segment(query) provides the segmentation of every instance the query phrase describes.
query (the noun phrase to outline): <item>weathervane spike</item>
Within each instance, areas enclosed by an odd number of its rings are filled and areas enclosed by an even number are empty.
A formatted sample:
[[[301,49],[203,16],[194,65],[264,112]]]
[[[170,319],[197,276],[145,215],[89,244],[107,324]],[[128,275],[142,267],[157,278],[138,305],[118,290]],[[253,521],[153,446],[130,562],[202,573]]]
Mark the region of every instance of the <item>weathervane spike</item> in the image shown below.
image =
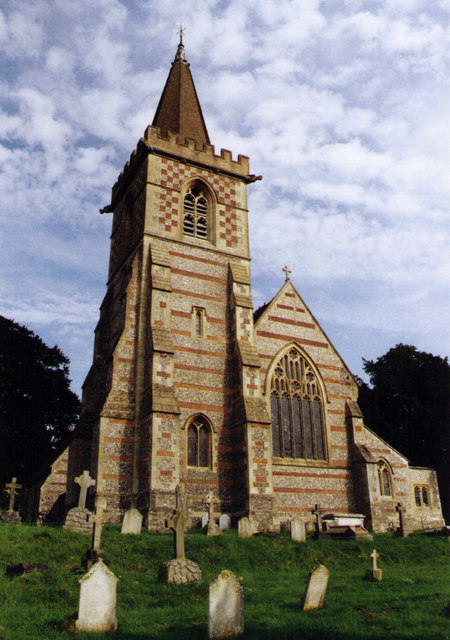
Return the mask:
[[[183,44],[182,37],[183,39],[183,34],[185,31],[185,27],[184,29],[182,23],[177,23],[178,30],[178,34],[180,39],[179,44],[181,45]]]

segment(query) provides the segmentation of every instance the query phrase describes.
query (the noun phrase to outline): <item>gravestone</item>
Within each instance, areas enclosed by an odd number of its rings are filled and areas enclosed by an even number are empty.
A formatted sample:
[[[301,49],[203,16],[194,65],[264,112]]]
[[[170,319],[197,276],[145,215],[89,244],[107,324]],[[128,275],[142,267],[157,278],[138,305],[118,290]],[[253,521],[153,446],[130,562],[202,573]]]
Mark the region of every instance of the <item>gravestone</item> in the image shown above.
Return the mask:
[[[243,537],[245,538],[252,537],[253,533],[253,527],[251,521],[246,517],[242,517],[238,522],[238,533],[239,537]]]
[[[304,519],[297,517],[292,520],[290,524],[291,540],[295,542],[306,542],[306,529]]]
[[[65,519],[64,528],[79,532],[88,534],[93,531],[93,525],[92,512],[86,508],[86,501],[88,488],[95,485],[95,480],[90,478],[88,470],[84,470],[80,476],[75,478],[75,482],[80,485],[80,492],[77,506],[69,510]]]
[[[176,510],[166,524],[174,533],[175,559],[162,563],[159,568],[158,579],[161,582],[180,584],[185,584],[191,582],[201,582],[202,578],[201,570],[197,564],[185,558],[184,541],[184,535],[186,519],[180,510]]]
[[[229,515],[227,514],[222,514],[219,519],[219,526],[221,530],[230,529],[231,529],[231,519]]]
[[[409,531],[406,530],[405,523],[405,519],[404,514],[406,510],[405,509],[401,503],[399,502],[396,506],[396,511],[398,512],[399,516],[399,526],[395,532],[395,535],[399,537],[406,537],[409,535]]]
[[[371,554],[372,562],[372,568],[366,571],[366,578],[375,581],[382,581],[382,570],[378,568],[377,563],[377,559],[379,558],[379,554],[376,552],[375,548]]]
[[[96,503],[96,512],[91,518],[93,523],[91,548],[87,550],[84,565],[86,569],[90,569],[92,565],[100,559],[107,563],[105,556],[105,552],[101,549],[103,522],[103,511],[105,504],[105,498],[102,496],[97,494]]]
[[[208,513],[205,513],[202,517],[201,524],[203,530],[208,524],[209,518]]]
[[[85,575],[80,581],[80,590],[78,618],[75,623],[76,630],[83,631],[101,632],[114,631],[117,629],[117,620],[115,615],[116,605],[116,600],[117,578],[104,563],[100,558]]]
[[[226,638],[235,637],[243,633],[244,629],[243,588],[241,583],[231,571],[222,571],[216,579],[209,587],[209,605],[208,632],[209,638]]]
[[[312,510],[312,514],[316,517],[315,524],[315,537],[317,538],[321,536],[323,530],[322,517],[322,511],[319,504],[316,504],[314,509]]]
[[[131,508],[125,512],[122,524],[121,534],[130,534],[139,535],[141,532],[143,516],[136,508]]]
[[[221,535],[222,532],[219,526],[215,523],[215,517],[214,508],[215,498],[211,491],[207,496],[205,501],[208,509],[208,523],[206,535],[209,536],[214,536]]]
[[[329,570],[323,565],[320,564],[310,572],[306,589],[303,601],[303,610],[306,611],[321,608],[323,605],[327,587],[329,576]]]
[[[14,510],[14,506],[15,498],[17,494],[17,489],[22,488],[22,485],[17,483],[17,478],[13,477],[10,483],[5,483],[5,491],[9,496],[9,505],[7,511],[0,511],[0,521],[3,522],[13,524],[20,524],[21,522],[20,516],[18,512]]]

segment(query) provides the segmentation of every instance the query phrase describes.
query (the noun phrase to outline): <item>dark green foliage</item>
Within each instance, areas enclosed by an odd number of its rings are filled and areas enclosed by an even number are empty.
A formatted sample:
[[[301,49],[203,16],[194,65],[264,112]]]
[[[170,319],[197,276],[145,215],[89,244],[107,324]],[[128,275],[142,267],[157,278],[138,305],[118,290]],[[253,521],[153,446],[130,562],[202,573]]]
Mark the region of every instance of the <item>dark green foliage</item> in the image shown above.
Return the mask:
[[[218,538],[209,538],[197,532],[186,535],[186,556],[201,565],[204,583],[181,586],[159,584],[157,580],[158,565],[172,557],[172,535],[142,533],[139,537],[121,535],[119,526],[109,525],[104,528],[103,545],[112,570],[119,579],[117,597],[118,633],[102,635],[104,639],[127,640],[198,640],[207,638],[208,586],[224,568],[231,570],[244,581],[245,632],[243,639],[322,639],[335,640],[382,639],[449,640],[449,622],[442,611],[450,598],[449,574],[450,547],[446,538],[430,538],[417,535],[398,540],[387,534],[375,536],[375,542],[320,540],[308,539],[306,544],[292,543],[287,534],[256,536],[250,539],[239,539],[235,531],[228,531]],[[75,633],[69,629],[78,608],[80,561],[90,543],[90,537],[58,529],[5,525],[0,527],[0,639],[5,640],[65,640],[98,638],[97,634]],[[331,571],[324,609],[303,613],[300,604],[309,572],[320,561]],[[7,563],[42,562],[50,565],[49,572],[9,579],[3,574]],[[379,563],[384,573],[382,583],[367,582],[364,577],[373,547],[380,553]]]
[[[364,369],[369,376],[370,386],[358,380],[360,390],[359,401],[367,425],[409,459],[413,465],[433,467],[437,471],[445,519],[450,520],[450,484],[449,480],[450,456],[450,366],[447,359],[419,351],[413,346],[399,344],[374,361],[363,360]]]
[[[77,421],[80,403],[78,397],[70,390],[69,369],[69,360],[57,346],[50,348],[36,335],[25,327],[0,316],[0,430],[1,438],[0,459],[0,487],[13,476],[17,477],[19,482],[23,484],[45,463],[63,440],[67,437]]]

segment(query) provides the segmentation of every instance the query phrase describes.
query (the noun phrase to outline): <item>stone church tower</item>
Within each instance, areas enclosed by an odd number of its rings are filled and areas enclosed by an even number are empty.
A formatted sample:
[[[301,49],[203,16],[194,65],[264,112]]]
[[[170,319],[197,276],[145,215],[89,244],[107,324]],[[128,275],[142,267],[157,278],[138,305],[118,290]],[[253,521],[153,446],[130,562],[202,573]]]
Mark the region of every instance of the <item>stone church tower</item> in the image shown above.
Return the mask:
[[[196,520],[205,512],[205,496],[212,491],[218,502],[217,509],[235,519],[250,514],[260,530],[272,530],[294,516],[310,517],[315,504],[332,513],[365,513],[367,526],[380,530],[399,520],[394,506],[401,501],[412,526],[443,523],[434,471],[410,468],[406,459],[365,427],[357,402],[356,381],[290,281],[288,269],[284,285],[272,301],[253,314],[251,289],[247,199],[247,185],[259,179],[250,173],[248,158],[239,155],[236,162],[227,150],[216,153],[210,141],[184,49],[180,43],[154,118],[113,188],[111,204],[101,211],[113,214],[108,284],[95,334],[94,361],[84,384],[81,424],[67,459],[67,505],[74,501],[73,477],[88,468],[96,480],[96,498],[108,520],[118,522],[129,507],[137,507],[145,516],[148,529],[161,529],[179,499],[186,504],[189,516]]]

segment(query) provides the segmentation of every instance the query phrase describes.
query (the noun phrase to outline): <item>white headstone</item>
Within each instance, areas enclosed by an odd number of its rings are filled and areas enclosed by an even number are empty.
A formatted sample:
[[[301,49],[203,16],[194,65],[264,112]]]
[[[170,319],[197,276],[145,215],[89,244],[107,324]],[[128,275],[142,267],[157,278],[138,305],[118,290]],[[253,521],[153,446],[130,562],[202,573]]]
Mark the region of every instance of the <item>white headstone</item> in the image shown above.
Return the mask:
[[[299,517],[295,517],[291,522],[291,540],[297,542],[306,542],[306,529],[304,520]]]
[[[100,558],[83,577],[80,581],[80,590],[78,618],[75,623],[76,629],[82,631],[105,632],[117,629],[117,620],[115,616],[116,600],[117,579]]]
[[[208,525],[209,519],[209,515],[210,514],[206,513],[202,516],[202,528],[206,527]]]
[[[219,519],[219,523],[220,529],[230,529],[231,527],[231,519],[229,515],[227,514],[222,514]]]
[[[231,571],[222,571],[216,579],[209,587],[209,607],[208,630],[209,638],[224,638],[235,637],[243,633],[244,629],[243,588],[240,582]]]
[[[131,508],[125,512],[122,524],[121,533],[124,534],[134,534],[139,535],[141,532],[143,516],[137,509]]]
[[[250,518],[244,517],[238,521],[238,533],[239,537],[251,537],[253,534],[253,528],[252,524],[249,519]]]
[[[323,605],[327,587],[329,575],[328,569],[323,565],[319,565],[310,572],[307,586],[304,598],[303,609],[304,611],[321,608]]]

